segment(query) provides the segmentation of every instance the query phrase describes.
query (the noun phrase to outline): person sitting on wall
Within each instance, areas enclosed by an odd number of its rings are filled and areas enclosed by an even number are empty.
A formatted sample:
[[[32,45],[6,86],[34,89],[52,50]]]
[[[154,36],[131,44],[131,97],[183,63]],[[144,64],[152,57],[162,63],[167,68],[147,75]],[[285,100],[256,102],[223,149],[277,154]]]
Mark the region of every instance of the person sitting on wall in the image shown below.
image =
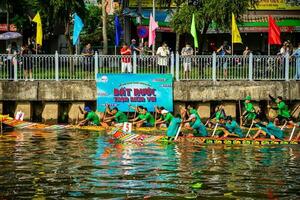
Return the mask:
[[[226,119],[226,121],[222,116],[219,120],[219,126],[221,130],[218,135],[224,137],[222,138],[231,137],[237,137],[242,138],[243,136],[242,131],[240,127],[236,121],[231,118],[233,117],[229,116]]]
[[[100,123],[100,119],[98,115],[93,111],[89,108],[91,107],[86,106],[83,111],[80,106],[79,108],[81,112],[81,113],[86,115],[86,118],[80,122],[79,123],[78,125],[80,126],[91,125],[98,126]]]
[[[150,112],[148,112],[147,108],[143,107],[143,109],[141,113],[142,114],[140,114],[135,118],[131,120],[128,121],[133,122],[133,125],[136,125],[138,127],[153,127],[155,122],[155,120],[153,116]]]
[[[268,138],[274,139],[279,138],[277,139],[283,140],[284,135],[283,131],[272,122],[267,120],[267,119],[264,121],[262,121],[258,118],[256,118],[254,122],[255,122],[256,127],[260,128],[259,129],[255,135],[254,134],[253,139],[256,139],[259,135],[263,135]]]
[[[159,125],[159,127],[163,127],[165,125],[168,127],[171,122],[172,118],[173,120],[173,115],[168,111],[166,109],[162,109],[164,110],[161,110],[161,115],[160,119],[157,120],[155,124],[155,126]]]
[[[186,127],[187,130],[192,130],[193,132],[193,136],[198,137],[207,137],[208,135],[208,133],[205,126],[204,125],[201,121],[199,117],[196,116],[196,114],[192,114],[190,115],[188,120],[183,121],[183,123],[189,123],[189,126]],[[189,136],[191,136],[190,134]]]
[[[124,124],[122,123],[128,122],[128,118],[127,118],[126,114],[120,111],[119,111],[117,107],[115,107],[111,110],[107,105],[106,112],[107,114],[111,115],[110,117],[106,117],[104,120],[102,125],[107,128],[108,124],[116,126],[121,126]]]

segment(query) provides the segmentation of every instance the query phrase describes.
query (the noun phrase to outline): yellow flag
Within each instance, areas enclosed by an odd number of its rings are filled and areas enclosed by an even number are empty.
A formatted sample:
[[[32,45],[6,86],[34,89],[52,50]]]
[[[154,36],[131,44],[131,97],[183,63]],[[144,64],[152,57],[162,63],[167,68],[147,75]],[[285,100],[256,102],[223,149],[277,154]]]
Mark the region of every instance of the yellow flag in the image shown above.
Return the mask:
[[[42,46],[42,37],[43,39],[42,25],[40,16],[39,11],[35,16],[33,20],[31,20],[37,24],[36,39],[36,43]]]
[[[236,22],[234,14],[232,12],[232,43],[242,43],[242,39],[239,32]]]

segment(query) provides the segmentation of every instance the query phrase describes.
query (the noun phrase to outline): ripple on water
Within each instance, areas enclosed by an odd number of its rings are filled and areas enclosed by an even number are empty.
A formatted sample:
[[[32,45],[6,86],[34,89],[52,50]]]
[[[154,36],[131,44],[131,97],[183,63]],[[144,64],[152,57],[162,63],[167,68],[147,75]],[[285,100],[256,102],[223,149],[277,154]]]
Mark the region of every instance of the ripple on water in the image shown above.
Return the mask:
[[[196,146],[186,143],[176,145],[156,144],[120,144],[112,142],[109,138],[101,134],[94,132],[62,131],[55,132],[44,132],[25,131],[9,133],[0,138],[0,199],[70,199],[181,199],[185,198],[222,199],[299,199],[300,177],[299,162],[300,150],[298,145],[288,146],[266,146],[238,145],[234,146],[218,145],[212,145]]]

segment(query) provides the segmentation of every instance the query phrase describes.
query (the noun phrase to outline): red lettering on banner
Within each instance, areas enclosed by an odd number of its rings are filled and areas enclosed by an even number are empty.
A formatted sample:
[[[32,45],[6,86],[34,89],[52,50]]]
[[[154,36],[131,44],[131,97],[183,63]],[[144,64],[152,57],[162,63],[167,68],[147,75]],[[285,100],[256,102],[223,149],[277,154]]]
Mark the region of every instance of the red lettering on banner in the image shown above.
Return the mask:
[[[141,89],[135,88],[134,91],[134,96],[156,96],[155,93],[156,89],[154,89],[147,87],[149,88],[139,88]]]

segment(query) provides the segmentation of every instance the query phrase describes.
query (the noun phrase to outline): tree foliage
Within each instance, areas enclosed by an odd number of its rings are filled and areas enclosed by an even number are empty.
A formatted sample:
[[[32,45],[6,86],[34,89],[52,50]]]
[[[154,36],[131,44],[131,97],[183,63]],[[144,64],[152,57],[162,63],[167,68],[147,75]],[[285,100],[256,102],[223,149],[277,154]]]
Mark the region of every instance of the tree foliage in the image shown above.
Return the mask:
[[[190,32],[190,27],[192,19],[192,14],[195,13],[196,28],[198,31],[205,35],[210,25],[214,22],[219,30],[226,30],[230,29],[231,25],[231,13],[234,13],[238,19],[247,11],[249,7],[255,6],[258,2],[258,0],[202,0],[200,6],[195,6],[186,4],[186,3],[182,5],[178,11],[174,15],[171,21],[170,25],[177,33],[182,34]]]

